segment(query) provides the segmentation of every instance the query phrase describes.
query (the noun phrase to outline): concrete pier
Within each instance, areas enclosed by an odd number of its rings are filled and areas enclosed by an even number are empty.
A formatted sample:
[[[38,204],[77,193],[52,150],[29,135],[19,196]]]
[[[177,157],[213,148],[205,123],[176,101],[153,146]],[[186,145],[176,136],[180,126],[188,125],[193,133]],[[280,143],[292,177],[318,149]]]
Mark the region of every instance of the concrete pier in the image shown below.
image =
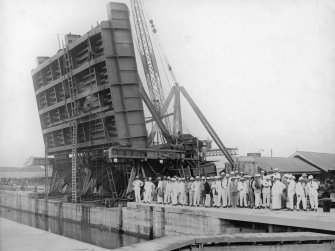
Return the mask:
[[[138,231],[138,227],[143,232],[147,232],[145,228],[152,228],[153,236],[159,236],[185,234],[224,234],[270,232],[320,231],[328,231],[335,234],[335,210],[332,209],[330,213],[323,213],[321,208],[318,212],[290,211],[275,211],[267,209],[229,208],[216,208],[194,207],[176,206],[157,204],[148,204],[129,202],[126,209],[123,211],[124,215],[124,230],[129,232]],[[151,217],[150,211],[153,212]]]
[[[0,206],[61,219],[109,229],[115,229],[127,233],[154,238],[166,236],[185,234],[191,235],[214,234],[212,235],[221,234],[280,232],[287,232],[306,231],[335,233],[335,211],[332,209],[330,213],[323,213],[321,208],[318,212],[310,212],[272,211],[267,209],[255,210],[257,209],[231,208],[217,208],[189,207],[129,202],[126,207],[110,208],[98,207],[81,204],[65,203],[58,201],[39,199],[33,194],[27,194],[19,192],[0,191]]]
[[[33,227],[28,226],[18,223],[2,218],[0,218],[0,250],[13,251],[38,251],[45,250],[50,251],[69,250],[85,250],[104,251],[109,249],[103,248],[83,242],[72,239],[41,230]]]

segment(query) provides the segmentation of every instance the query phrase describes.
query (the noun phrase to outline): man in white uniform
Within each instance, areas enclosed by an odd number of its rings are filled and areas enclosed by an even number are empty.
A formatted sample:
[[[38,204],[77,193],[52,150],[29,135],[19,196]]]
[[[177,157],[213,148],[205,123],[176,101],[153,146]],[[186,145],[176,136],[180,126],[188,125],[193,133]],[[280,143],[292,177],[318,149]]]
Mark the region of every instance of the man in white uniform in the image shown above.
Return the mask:
[[[241,177],[240,182],[238,185],[238,189],[240,190],[240,207],[245,207],[249,206],[247,204],[247,198],[248,186],[247,182],[246,182],[244,177]]]
[[[191,188],[193,192],[194,196],[194,201],[193,203],[195,207],[199,206],[200,200],[200,179],[199,181],[200,177],[198,176],[196,176],[196,180],[192,183]]]
[[[167,178],[166,186],[165,184],[164,197],[164,204],[168,204],[171,203],[171,179],[169,175]]]
[[[296,208],[298,212],[300,208],[300,202],[302,201],[303,210],[306,211],[307,211],[307,204],[305,190],[303,186],[303,182],[304,178],[303,177],[299,177],[299,179],[296,185],[295,190],[297,197],[297,206]]]
[[[184,205],[185,205],[185,196],[186,198],[185,189],[185,178],[180,178],[179,187],[179,194],[178,198],[179,196],[178,200],[179,204]]]
[[[189,206],[193,206],[194,198],[194,191],[192,189],[192,184],[194,183],[194,179],[195,178],[191,177],[188,185],[189,187],[189,199],[188,204]]]
[[[283,190],[286,186],[280,181],[280,176],[276,175],[275,174],[274,179],[275,180],[272,187],[272,209],[281,209],[281,201]]]
[[[294,210],[294,200],[293,202],[295,192],[295,188],[296,184],[294,180],[293,181],[293,177],[291,174],[288,178],[289,182],[288,189],[288,197],[287,208],[292,211]]]
[[[143,186],[143,182],[141,180],[140,181],[138,176],[137,175],[135,178],[135,181],[133,181],[134,190],[135,194],[135,201],[137,202],[141,202],[141,198],[140,193],[141,187]]]
[[[271,182],[271,178],[270,176],[266,176],[265,179],[265,181],[263,181],[263,186],[262,190],[263,198],[263,208],[270,208],[270,198],[271,184],[272,186]]]
[[[255,199],[255,208],[257,209],[261,208],[262,204],[261,206],[261,176],[260,174],[255,174],[255,180],[253,182],[252,187],[254,191]]]
[[[221,183],[222,191],[222,204],[225,209],[228,205],[228,201],[229,185],[229,179],[230,175],[228,173],[224,178]]]
[[[172,195],[171,193],[172,201],[172,205],[174,206],[178,204],[178,199],[179,189],[179,185],[176,181],[176,178],[172,178],[171,181],[172,181],[171,186]]]
[[[151,182],[152,178],[150,177],[149,176],[148,181],[146,181],[144,185],[145,193],[145,197],[144,202],[146,203],[150,203],[152,200],[152,194],[153,188],[156,186]]]
[[[313,180],[313,176],[311,174],[308,178],[308,182],[306,186],[306,190],[310,200],[311,210],[315,209],[313,210],[316,212],[318,208],[318,183]]]
[[[163,176],[162,183],[162,190],[163,194],[162,192],[163,204],[164,204],[165,193],[166,189],[167,181],[167,177],[165,176]]]

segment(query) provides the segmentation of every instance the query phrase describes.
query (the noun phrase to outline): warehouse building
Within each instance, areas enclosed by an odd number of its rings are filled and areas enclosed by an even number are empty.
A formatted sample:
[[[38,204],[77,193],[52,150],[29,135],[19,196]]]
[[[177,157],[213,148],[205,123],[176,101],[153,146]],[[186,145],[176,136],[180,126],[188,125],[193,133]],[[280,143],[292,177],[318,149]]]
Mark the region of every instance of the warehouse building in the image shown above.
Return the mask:
[[[277,168],[281,174],[289,173],[297,176],[303,173],[312,174],[320,179],[320,180],[331,179],[335,177],[335,154],[298,151],[297,152],[288,157],[271,157],[249,156],[243,156],[237,157],[237,162],[238,170],[247,173],[253,174],[258,173],[262,170],[268,172]]]

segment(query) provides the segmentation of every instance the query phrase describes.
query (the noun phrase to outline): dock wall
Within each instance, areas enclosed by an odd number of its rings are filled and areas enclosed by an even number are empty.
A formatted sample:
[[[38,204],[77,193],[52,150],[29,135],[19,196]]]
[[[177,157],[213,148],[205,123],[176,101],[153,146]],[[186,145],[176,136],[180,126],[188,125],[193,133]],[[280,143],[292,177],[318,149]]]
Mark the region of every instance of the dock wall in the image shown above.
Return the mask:
[[[82,204],[64,203],[53,200],[38,199],[36,194],[29,194],[22,192],[0,191],[0,206],[12,209],[58,218],[62,220],[76,222],[107,229],[115,229],[127,233],[140,235],[155,238],[163,236],[186,234],[214,234],[252,233],[261,232],[297,231],[289,227],[257,223],[244,222],[236,220],[226,220],[221,218],[214,213],[207,210],[184,207],[177,207],[145,204],[129,202],[126,207],[113,208],[95,207]]]
[[[0,191],[0,206],[8,208],[36,214],[44,215],[69,221],[82,223],[90,225],[112,229],[119,229],[119,218],[120,210],[116,208],[94,207],[82,204],[66,203],[54,200],[38,199],[35,194],[25,194],[21,192]]]

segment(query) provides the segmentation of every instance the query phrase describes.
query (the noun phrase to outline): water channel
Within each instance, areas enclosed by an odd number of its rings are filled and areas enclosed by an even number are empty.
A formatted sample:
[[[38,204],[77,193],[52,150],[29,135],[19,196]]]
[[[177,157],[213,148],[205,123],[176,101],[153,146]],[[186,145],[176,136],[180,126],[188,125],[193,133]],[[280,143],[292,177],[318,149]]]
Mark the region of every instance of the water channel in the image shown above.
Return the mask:
[[[82,224],[70,222],[50,217],[46,217],[25,212],[0,207],[0,217],[4,218],[23,224],[27,225],[47,231],[56,234],[64,236],[94,245],[99,246],[104,248],[113,249],[142,242],[149,240],[141,237],[131,235],[121,234],[115,231],[111,231],[104,229],[103,230],[98,228],[89,226]]]

